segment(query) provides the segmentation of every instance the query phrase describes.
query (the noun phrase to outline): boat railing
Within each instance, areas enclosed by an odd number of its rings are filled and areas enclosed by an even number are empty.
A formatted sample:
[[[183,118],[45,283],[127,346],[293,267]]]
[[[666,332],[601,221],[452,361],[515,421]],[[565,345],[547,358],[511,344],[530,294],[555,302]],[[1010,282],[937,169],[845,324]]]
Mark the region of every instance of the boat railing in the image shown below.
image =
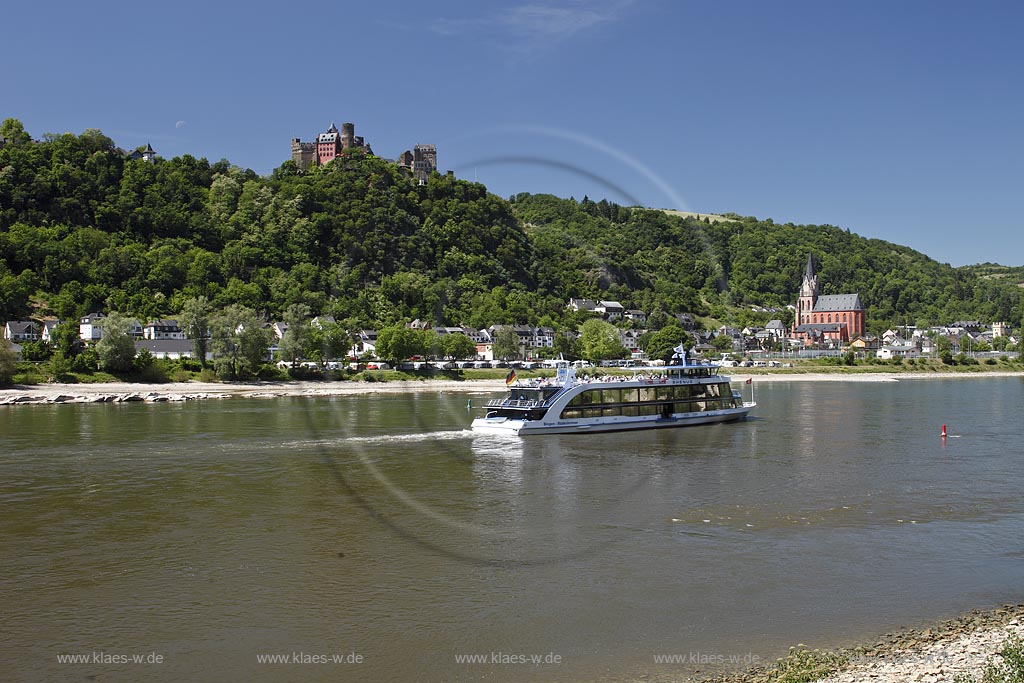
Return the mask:
[[[487,402],[486,407],[503,407],[526,408],[533,408],[542,407],[546,402],[539,400],[500,399],[492,399]]]

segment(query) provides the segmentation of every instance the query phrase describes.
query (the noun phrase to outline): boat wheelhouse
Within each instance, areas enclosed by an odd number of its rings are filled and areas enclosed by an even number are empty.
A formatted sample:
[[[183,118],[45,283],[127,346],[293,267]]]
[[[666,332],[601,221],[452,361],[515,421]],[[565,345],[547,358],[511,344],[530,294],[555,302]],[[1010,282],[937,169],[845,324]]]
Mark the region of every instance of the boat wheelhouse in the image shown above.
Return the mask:
[[[614,431],[676,427],[745,419],[756,403],[745,402],[739,393],[732,390],[728,378],[718,375],[719,365],[704,363],[689,363],[681,349],[676,349],[682,363],[658,368],[635,369],[632,377],[607,377],[595,379],[578,379],[569,363],[559,363],[555,381],[511,385],[505,397],[487,402],[485,415],[472,421],[472,431],[506,434],[542,434]]]

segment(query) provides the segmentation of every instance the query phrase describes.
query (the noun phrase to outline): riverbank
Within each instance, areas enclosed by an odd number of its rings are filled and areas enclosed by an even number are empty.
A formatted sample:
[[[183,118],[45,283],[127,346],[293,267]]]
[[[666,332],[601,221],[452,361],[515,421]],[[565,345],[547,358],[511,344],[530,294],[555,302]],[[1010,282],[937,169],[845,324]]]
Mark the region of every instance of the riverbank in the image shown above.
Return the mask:
[[[504,390],[506,384],[500,379],[474,379],[458,380],[425,379],[367,382],[345,381],[296,381],[233,383],[210,382],[146,383],[115,382],[90,384],[61,384],[17,385],[0,391],[0,405],[75,403],[134,402],[171,402],[233,398],[272,398],[292,396],[335,396],[378,393],[405,393],[423,391],[469,391],[496,392]],[[1024,372],[994,371],[967,373],[904,372],[894,373],[798,373],[775,371],[764,374],[736,373],[729,376],[735,388],[741,388],[749,378],[753,383],[776,382],[887,382],[919,380],[1009,377],[1024,377]]]
[[[985,611],[976,610],[966,615],[921,628],[911,628],[886,634],[877,640],[857,647],[826,652],[792,649],[789,656],[779,660],[775,665],[699,679],[701,683],[781,683],[785,681],[802,681],[822,683],[905,683],[909,682],[940,683],[981,682],[986,665],[1002,663],[1004,658],[997,654],[1011,638],[1024,639],[1024,604],[1016,604]]]
[[[0,390],[0,405],[71,403],[137,402],[171,402],[233,398],[265,399],[282,397],[327,396],[380,393],[407,393],[419,391],[452,391],[459,390],[502,391],[506,384],[500,380],[422,380],[417,381],[361,382],[313,382],[309,381],[241,383],[193,382],[153,384],[135,383],[59,384],[31,385]]]

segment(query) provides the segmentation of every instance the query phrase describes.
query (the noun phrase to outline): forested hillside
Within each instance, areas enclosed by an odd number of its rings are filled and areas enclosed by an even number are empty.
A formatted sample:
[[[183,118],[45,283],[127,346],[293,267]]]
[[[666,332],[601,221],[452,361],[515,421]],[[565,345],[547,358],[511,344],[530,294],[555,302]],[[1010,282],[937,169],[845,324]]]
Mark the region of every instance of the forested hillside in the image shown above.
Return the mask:
[[[724,322],[750,322],[752,306],[782,307],[793,302],[809,250],[819,261],[824,293],[859,292],[868,312],[869,328],[877,330],[895,322],[941,322],[964,318],[1021,322],[1021,292],[1004,278],[980,277],[973,271],[940,264],[911,249],[828,226],[792,226],[745,218],[712,224],[659,211],[537,195],[518,195],[507,201],[488,193],[483,185],[438,175],[418,187],[397,165],[356,151],[322,168],[301,173],[288,161],[267,178],[229,164],[186,156],[152,162],[129,159],[98,131],[50,136],[33,142],[15,119],[7,119],[0,130],[6,141],[0,150],[0,320],[50,314],[71,320],[89,311],[116,311],[143,319],[177,315],[186,300],[205,295],[217,308],[240,303],[274,319],[293,303],[306,303],[314,314],[330,314],[352,326],[379,326],[416,317],[440,324],[528,323],[576,327],[564,308],[568,297],[612,299],[654,315],[654,324],[684,310]]]
[[[735,216],[735,222],[709,223],[646,209],[627,209],[603,202],[565,200],[545,195],[521,195],[513,198],[514,211],[526,224],[541,266],[537,280],[574,296],[608,296],[650,312],[661,307],[671,313],[683,309],[724,321],[751,319],[751,306],[780,308],[794,302],[809,252],[814,254],[824,294],[858,292],[867,310],[868,329],[880,330],[893,324],[939,324],[961,319],[1021,321],[1021,293],[1010,278],[979,277],[969,268],[954,269],[907,247],[876,239],[868,239],[832,226],[798,226]]]

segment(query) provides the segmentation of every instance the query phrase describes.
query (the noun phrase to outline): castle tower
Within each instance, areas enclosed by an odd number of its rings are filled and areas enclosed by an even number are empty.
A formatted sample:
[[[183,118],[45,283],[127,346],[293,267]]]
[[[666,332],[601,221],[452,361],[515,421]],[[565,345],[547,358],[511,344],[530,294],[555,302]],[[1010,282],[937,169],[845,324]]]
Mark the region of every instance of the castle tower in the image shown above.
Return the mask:
[[[298,138],[292,138],[291,143],[292,159],[300,170],[305,170],[317,164],[317,147],[315,143],[307,143],[303,142]]]
[[[355,144],[354,123],[347,122],[342,124],[341,131],[341,145],[342,149],[349,149],[356,145]]]
[[[820,294],[820,288],[818,279],[815,269],[812,254],[809,253],[801,288],[797,303],[797,308],[794,321],[794,330],[801,325],[811,323],[811,313]]]

